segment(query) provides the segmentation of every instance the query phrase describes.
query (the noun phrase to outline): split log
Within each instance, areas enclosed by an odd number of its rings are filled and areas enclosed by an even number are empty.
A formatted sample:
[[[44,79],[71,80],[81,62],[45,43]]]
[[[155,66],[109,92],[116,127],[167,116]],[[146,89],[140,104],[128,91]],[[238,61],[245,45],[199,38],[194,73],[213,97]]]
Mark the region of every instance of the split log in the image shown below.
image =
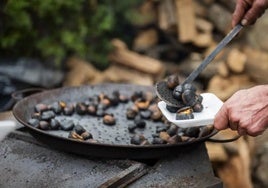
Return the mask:
[[[120,65],[124,65],[125,66],[145,73],[150,74],[156,77],[158,76],[162,76],[165,71],[165,69],[161,61],[152,58],[144,55],[139,54],[128,49],[125,43],[115,38],[112,42],[114,49],[109,55],[109,60]]]
[[[145,50],[157,45],[158,39],[158,35],[156,30],[154,29],[149,29],[147,30],[141,31],[135,38],[134,40],[133,49],[137,51]]]
[[[175,11],[174,1],[172,0],[163,0],[159,2],[158,9],[158,24],[161,29],[165,31],[168,31],[175,27],[177,23],[176,22],[176,14],[175,16],[176,10]]]
[[[252,188],[251,171],[251,160],[252,162],[251,154],[251,150],[249,140],[253,140],[246,137],[241,137],[237,140],[232,142],[226,143],[214,143],[213,145],[209,144],[206,144],[208,151],[209,156],[211,160],[216,173],[220,178],[223,181],[224,187],[233,188],[239,187]],[[238,134],[237,133],[229,129],[220,132],[212,138],[219,139],[226,139],[234,137]],[[210,150],[217,148],[219,152],[214,152]],[[220,155],[223,155],[227,158],[224,158]],[[222,151],[222,146],[223,148],[224,151]]]
[[[209,7],[208,16],[209,18],[217,29],[222,33],[225,34],[230,33],[228,32],[232,29],[231,28],[232,12],[231,14],[228,10],[216,3],[213,4],[213,5]]]
[[[224,78],[218,75],[215,76],[211,78],[208,85],[207,92],[213,93],[218,96],[221,100],[225,101],[226,100],[237,91],[241,89],[245,89],[251,87],[255,85],[256,84],[252,82],[250,78],[247,74],[242,74],[238,75],[234,75],[227,77],[229,78]]]
[[[216,48],[217,44],[216,42],[212,42],[210,46],[207,48],[203,54],[206,58],[215,48]],[[226,48],[225,48],[221,50],[215,57],[213,61],[222,60],[225,55],[227,52]]]
[[[67,67],[69,70],[66,75],[63,85],[66,86],[77,86],[87,84],[95,84],[103,82],[103,76],[99,70],[98,70],[90,64],[90,63],[78,58],[74,57],[67,59]]]
[[[130,83],[134,84],[152,86],[154,83],[154,79],[149,75],[136,70],[131,69],[127,67],[118,65],[111,65],[110,67],[103,72],[103,74],[105,82],[120,83]]]
[[[195,18],[195,14],[194,9],[193,0],[175,0],[175,2],[177,13],[177,23],[178,29],[179,41],[183,43],[191,42],[196,36],[197,32],[196,29]]]
[[[196,0],[194,1],[193,2],[195,14],[197,17],[206,18],[208,17],[208,10],[207,6],[204,5],[199,2],[201,1]]]
[[[198,47],[203,48],[211,46],[212,42],[213,44],[213,39],[211,33],[198,33],[194,39],[193,40],[193,44]]]
[[[211,142],[207,142],[206,145],[210,161],[215,162],[226,162],[228,159],[228,155],[225,150],[223,145],[222,144],[212,143]]]
[[[235,73],[241,73],[243,72],[245,68],[245,64],[247,59],[247,56],[243,53],[237,49],[235,49],[235,48],[231,50],[228,55],[227,60],[226,62],[230,70],[234,72]]]
[[[267,71],[268,73],[268,56],[267,52],[257,50],[247,47],[242,51],[246,54],[247,54],[247,61],[245,67],[245,72],[258,84],[267,84],[268,82]]]
[[[225,62],[223,61],[221,61],[218,65],[218,74],[223,77],[225,78],[229,76],[229,70]]]
[[[196,26],[198,30],[204,33],[210,33],[212,36],[212,31],[214,26],[213,25],[211,22],[205,19],[198,17],[196,19]]]

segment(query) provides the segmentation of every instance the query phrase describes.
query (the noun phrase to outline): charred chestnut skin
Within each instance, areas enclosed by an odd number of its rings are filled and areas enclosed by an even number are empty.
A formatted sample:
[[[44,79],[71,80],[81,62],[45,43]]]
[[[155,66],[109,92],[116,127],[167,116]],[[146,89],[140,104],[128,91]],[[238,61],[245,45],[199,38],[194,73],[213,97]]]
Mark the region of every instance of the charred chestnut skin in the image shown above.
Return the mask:
[[[77,134],[81,135],[82,133],[86,132],[86,129],[82,126],[78,124],[74,126],[74,130]]]
[[[39,120],[35,118],[32,118],[28,120],[28,124],[29,124],[34,127],[37,128],[39,127],[39,123],[40,121]]]
[[[147,139],[141,134],[137,134],[132,137],[131,138],[130,143],[136,145],[140,145]]]
[[[178,85],[180,84],[179,79],[179,78],[178,74],[173,74],[169,76],[168,75],[167,82],[167,86],[169,89],[173,89]]]
[[[189,106],[194,108],[194,112],[200,112],[203,110],[203,106],[202,103],[203,97],[195,92],[198,90],[192,84],[188,83],[185,84],[176,86],[174,90],[173,91],[173,98],[177,100],[182,103],[182,106],[178,107],[181,108],[185,106]],[[172,113],[174,113],[175,110],[167,106],[166,108]]]
[[[107,125],[115,125],[116,121],[115,117],[113,117],[115,116],[111,114],[107,114],[105,115],[104,115],[103,119],[103,123]]]
[[[82,115],[86,114],[87,110],[87,108],[85,104],[81,103],[77,103],[75,107],[75,110],[77,114]]]
[[[50,122],[50,126],[52,130],[56,130],[60,128],[60,124],[58,120],[54,118],[55,119],[51,119]]]

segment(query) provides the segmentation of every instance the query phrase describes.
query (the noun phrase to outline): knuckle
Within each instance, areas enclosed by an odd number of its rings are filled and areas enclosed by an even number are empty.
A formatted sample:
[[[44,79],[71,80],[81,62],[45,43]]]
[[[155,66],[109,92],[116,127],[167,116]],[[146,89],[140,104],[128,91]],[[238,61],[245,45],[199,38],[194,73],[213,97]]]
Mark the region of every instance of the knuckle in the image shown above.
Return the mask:
[[[247,130],[247,134],[251,136],[255,136],[254,137],[262,134],[264,130],[261,129],[261,130],[257,127],[249,127]]]

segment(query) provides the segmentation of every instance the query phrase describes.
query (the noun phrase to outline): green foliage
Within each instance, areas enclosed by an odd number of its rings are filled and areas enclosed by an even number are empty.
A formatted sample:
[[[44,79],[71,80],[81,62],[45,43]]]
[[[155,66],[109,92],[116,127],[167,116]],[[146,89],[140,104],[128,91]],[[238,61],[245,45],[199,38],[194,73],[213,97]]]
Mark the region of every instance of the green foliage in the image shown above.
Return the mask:
[[[130,0],[126,1],[118,0],[8,0],[4,5],[2,12],[0,22],[0,46],[1,56],[14,57],[36,57],[44,60],[53,59],[59,65],[64,59],[70,55],[77,55],[83,58],[87,58],[99,68],[104,68],[108,66],[107,54],[111,48],[109,42],[114,37],[119,37],[128,40],[127,32],[132,33],[127,29],[132,28],[127,20],[127,14],[128,10],[140,4],[143,0]]]

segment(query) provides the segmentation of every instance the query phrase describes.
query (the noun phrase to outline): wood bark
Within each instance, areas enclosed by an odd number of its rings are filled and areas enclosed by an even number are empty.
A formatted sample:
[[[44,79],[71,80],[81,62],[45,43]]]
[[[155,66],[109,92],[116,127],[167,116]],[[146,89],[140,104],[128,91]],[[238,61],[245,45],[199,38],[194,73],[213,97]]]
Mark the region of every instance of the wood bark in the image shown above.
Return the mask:
[[[130,68],[149,74],[156,76],[158,76],[162,75],[165,70],[163,63],[160,61],[144,55],[139,54],[133,51],[130,51],[123,42],[117,39],[112,42],[114,49],[109,55],[109,59],[110,61],[120,65],[123,65]]]

